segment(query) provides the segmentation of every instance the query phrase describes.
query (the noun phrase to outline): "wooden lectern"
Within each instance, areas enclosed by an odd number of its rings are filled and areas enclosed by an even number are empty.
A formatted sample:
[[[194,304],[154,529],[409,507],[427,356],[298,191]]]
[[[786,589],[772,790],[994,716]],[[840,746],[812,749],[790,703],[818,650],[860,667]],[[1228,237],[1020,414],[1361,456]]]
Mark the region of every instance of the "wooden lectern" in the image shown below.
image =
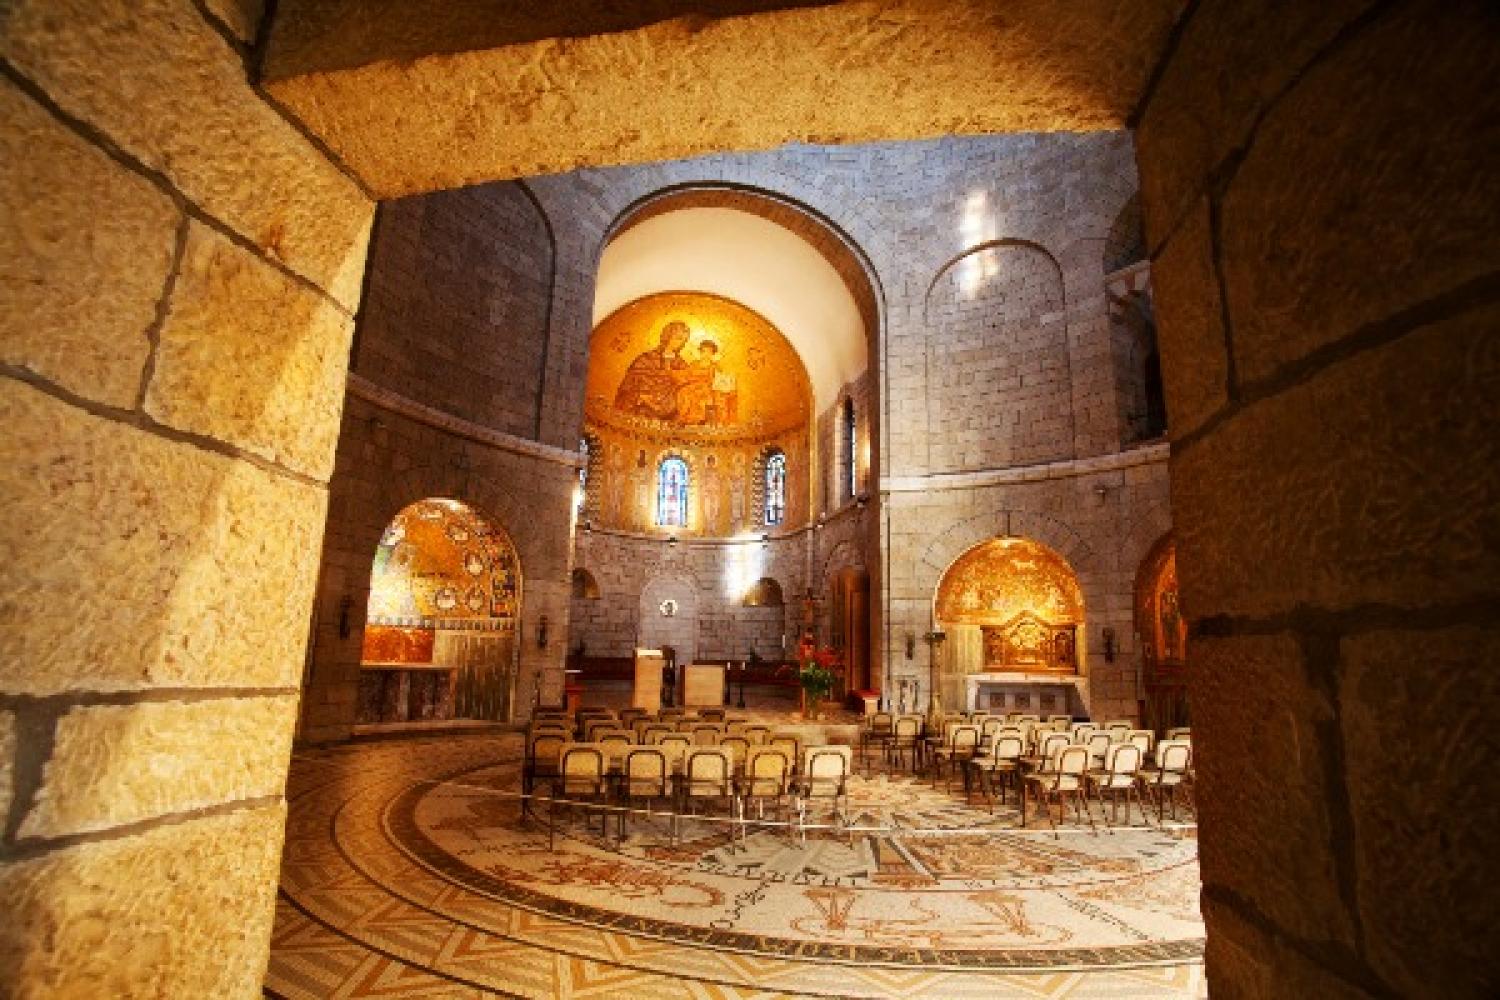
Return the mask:
[[[644,649],[637,648],[634,652],[634,681],[632,707],[654,714],[660,711],[662,699],[662,683],[665,658],[660,650]]]
[[[684,679],[683,702],[684,707],[715,707],[724,705],[724,689],[725,667],[720,664],[703,664],[695,663],[684,667]]]

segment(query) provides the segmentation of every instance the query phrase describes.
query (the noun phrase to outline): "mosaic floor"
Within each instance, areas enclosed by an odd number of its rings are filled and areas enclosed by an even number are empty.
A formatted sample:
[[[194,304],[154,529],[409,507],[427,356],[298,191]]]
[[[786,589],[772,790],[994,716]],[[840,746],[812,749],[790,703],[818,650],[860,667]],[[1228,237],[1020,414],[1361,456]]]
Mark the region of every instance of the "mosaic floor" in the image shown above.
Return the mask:
[[[968,807],[961,793],[882,774],[851,780],[848,830],[777,827],[751,828],[739,839],[726,821],[688,820],[674,844],[663,816],[633,816],[623,841],[578,817],[563,820],[550,850],[545,807],[527,819],[518,800],[520,737],[454,735],[373,743],[296,755],[289,790],[291,810],[267,993],[283,997],[774,997],[1195,997],[1203,995],[1196,845],[1192,829],[1133,828],[1106,832],[1017,830],[1015,809]]]

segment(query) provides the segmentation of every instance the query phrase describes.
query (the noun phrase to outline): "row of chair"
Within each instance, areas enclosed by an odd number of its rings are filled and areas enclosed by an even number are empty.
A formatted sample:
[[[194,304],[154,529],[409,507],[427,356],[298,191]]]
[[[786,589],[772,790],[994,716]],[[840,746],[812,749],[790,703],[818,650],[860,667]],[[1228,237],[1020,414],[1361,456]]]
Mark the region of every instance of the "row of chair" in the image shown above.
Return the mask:
[[[1015,785],[1020,793],[1022,781],[1035,791],[1055,832],[1051,808],[1055,805],[1061,818],[1065,802],[1072,800],[1077,815],[1095,826],[1087,798],[1091,795],[1099,799],[1102,814],[1106,799],[1113,799],[1112,814],[1117,821],[1120,800],[1125,799],[1127,822],[1132,795],[1145,818],[1147,814],[1144,795],[1151,797],[1159,824],[1163,822],[1168,801],[1176,818],[1178,793],[1191,781],[1191,741],[1181,739],[1163,740],[1155,746],[1155,763],[1148,764],[1147,750],[1137,740],[1106,744],[1096,757],[1096,744],[1069,743],[1065,734],[1056,733],[1044,740],[1039,757],[1027,758],[1022,738],[1014,734],[1001,735],[987,754],[970,758],[967,763],[975,772],[975,785],[993,802],[996,788],[1003,802],[1007,785]],[[1024,826],[1025,795],[1021,796]],[[1028,772],[1028,759],[1037,765]]]
[[[761,822],[768,804],[776,817],[785,814],[788,801],[793,799],[803,837],[808,804],[821,798],[831,801],[834,817],[844,817],[851,749],[845,746],[818,746],[805,748],[800,757],[786,746],[769,745],[750,748],[741,761],[726,747],[678,746],[634,746],[621,752],[596,744],[568,744],[560,748],[552,775],[549,830],[555,842],[557,812],[580,807],[600,813],[602,832],[606,832],[609,814],[617,817],[619,838],[625,837],[627,817],[633,809],[651,813],[653,805],[665,804],[669,811],[669,838],[675,844],[682,815],[699,815],[701,809],[722,805],[734,829],[743,837],[752,806]]]

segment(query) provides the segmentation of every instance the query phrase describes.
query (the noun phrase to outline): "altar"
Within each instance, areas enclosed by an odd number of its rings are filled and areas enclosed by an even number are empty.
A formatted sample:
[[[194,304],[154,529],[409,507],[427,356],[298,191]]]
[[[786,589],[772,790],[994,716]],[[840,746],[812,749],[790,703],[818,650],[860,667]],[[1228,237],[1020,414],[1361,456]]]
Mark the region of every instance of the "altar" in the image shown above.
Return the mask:
[[[966,707],[968,711],[986,711],[995,713],[1014,712],[1045,716],[1055,714],[1081,716],[1087,714],[1083,691],[1084,678],[1079,675],[1052,672],[1002,671],[978,671],[965,677]]]

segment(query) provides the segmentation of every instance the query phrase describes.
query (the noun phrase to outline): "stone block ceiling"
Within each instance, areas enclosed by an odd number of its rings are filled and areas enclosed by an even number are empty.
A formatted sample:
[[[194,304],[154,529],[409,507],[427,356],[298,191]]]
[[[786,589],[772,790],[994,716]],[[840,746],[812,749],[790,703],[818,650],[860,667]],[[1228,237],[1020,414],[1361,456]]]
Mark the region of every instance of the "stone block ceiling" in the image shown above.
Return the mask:
[[[790,141],[836,143],[990,132],[1120,129],[1139,99],[1184,0],[1091,0],[1061,4],[1045,0],[878,0],[824,4],[641,0],[528,4],[429,0],[289,0],[280,4],[262,70],[269,91],[378,195],[386,197],[594,165],[672,159],[724,149],[763,149]]]

